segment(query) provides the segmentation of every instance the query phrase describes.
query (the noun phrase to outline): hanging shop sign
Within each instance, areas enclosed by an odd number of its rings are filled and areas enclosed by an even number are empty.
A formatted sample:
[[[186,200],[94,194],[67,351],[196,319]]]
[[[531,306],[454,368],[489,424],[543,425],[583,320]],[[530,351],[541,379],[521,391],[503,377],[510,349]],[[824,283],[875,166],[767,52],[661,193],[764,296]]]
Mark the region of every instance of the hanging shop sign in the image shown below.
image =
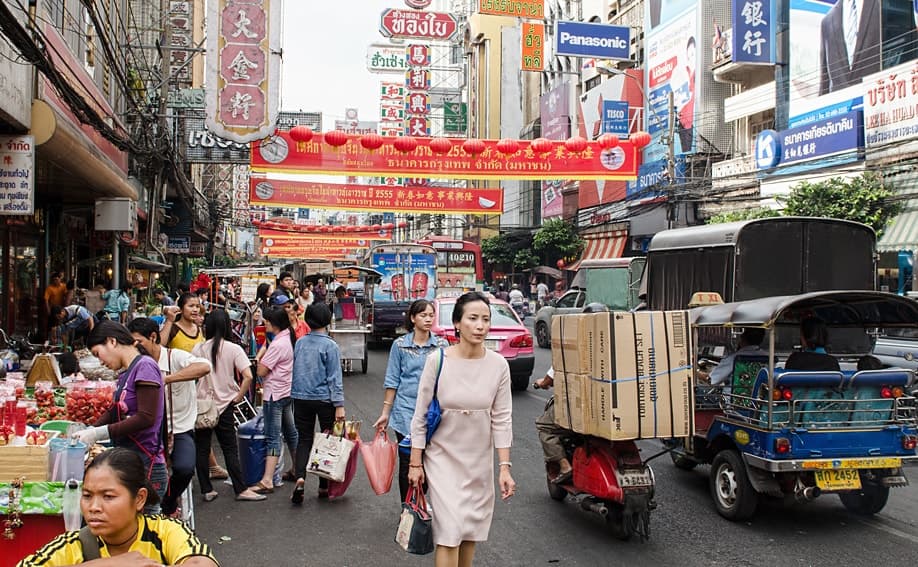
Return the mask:
[[[34,213],[34,187],[35,149],[34,136],[0,136],[0,215],[26,215]]]
[[[352,256],[356,256],[357,250],[352,248],[330,247],[311,247],[307,250],[300,244],[292,243],[294,244],[277,244],[271,245],[263,244],[261,248],[262,255],[274,258],[294,259],[299,258],[340,259],[344,259]]]
[[[757,168],[761,170],[790,164],[857,150],[864,146],[864,140],[862,111],[858,110],[782,131],[764,130],[757,136],[755,146],[755,156]]]
[[[544,41],[545,31],[544,24],[538,23],[522,23],[521,46],[521,71],[543,71],[545,58]]]
[[[625,139],[613,147],[602,147],[602,140],[588,141],[582,138],[573,138],[563,141],[538,140],[539,144],[524,140],[462,140],[439,138],[432,144],[432,138],[382,138],[383,145],[373,150],[364,148],[357,136],[347,136],[342,140],[335,136],[335,142],[344,142],[334,146],[319,141],[294,142],[287,133],[280,132],[275,136],[253,144],[251,168],[259,172],[301,172],[333,175],[421,177],[464,179],[570,179],[607,179],[629,180],[635,178],[639,162],[637,147],[646,141],[642,135],[633,142]]]
[[[339,184],[271,179],[252,177],[250,181],[250,204],[272,207],[308,207],[320,209],[440,214],[501,214],[503,210],[503,192],[500,188],[475,189],[432,187],[414,189],[384,185]]]
[[[413,67],[429,67],[431,64],[431,54],[429,45],[425,44],[412,44],[407,47],[405,55],[405,60],[408,66]]]
[[[278,111],[281,41],[281,0],[249,0],[245,2],[230,0],[215,0],[208,3],[207,30],[207,52],[215,55],[206,59],[207,111],[207,127],[221,137],[240,142],[247,142],[263,138],[273,132]]]
[[[169,4],[168,16],[170,33],[168,38],[169,54],[169,75],[170,81],[179,86],[190,86],[192,81],[192,67],[189,60],[193,53],[192,49],[194,45],[193,37],[194,31],[194,2],[190,1],[172,0]]]
[[[865,142],[868,148],[874,148],[887,144],[909,140],[918,137],[918,106],[915,101],[918,96],[918,61],[912,61],[866,77],[863,81],[863,105]]]
[[[459,29],[458,20],[452,14],[443,12],[422,12],[409,10],[387,9],[381,13],[379,32],[385,37],[402,38],[411,38],[448,41],[454,38]]]
[[[626,26],[615,26],[606,24],[565,21],[558,20],[556,24],[555,42],[555,54],[577,57],[593,57],[601,59],[624,60],[630,60],[630,28]]]
[[[408,65],[406,61],[404,46],[399,46],[384,44],[371,44],[367,49],[366,61],[368,71],[375,73],[401,73],[408,69]]]
[[[337,230],[351,227],[322,225],[311,225],[282,224],[269,221],[252,223],[259,228],[259,235],[268,237],[295,236],[303,241],[337,241],[360,242],[371,240],[387,241],[392,239],[394,229],[381,227],[374,230],[369,227],[362,231]]]
[[[259,238],[263,246],[286,247],[299,247],[301,254],[305,249],[310,252],[314,249],[340,249],[345,248],[350,250],[367,249],[373,241],[369,239],[353,240],[320,240],[312,239],[297,235],[292,235],[284,234],[276,235],[266,234],[265,231],[259,231]]]
[[[495,0],[479,0],[479,13],[482,14],[537,19],[544,19],[544,0],[525,0],[517,1]]]

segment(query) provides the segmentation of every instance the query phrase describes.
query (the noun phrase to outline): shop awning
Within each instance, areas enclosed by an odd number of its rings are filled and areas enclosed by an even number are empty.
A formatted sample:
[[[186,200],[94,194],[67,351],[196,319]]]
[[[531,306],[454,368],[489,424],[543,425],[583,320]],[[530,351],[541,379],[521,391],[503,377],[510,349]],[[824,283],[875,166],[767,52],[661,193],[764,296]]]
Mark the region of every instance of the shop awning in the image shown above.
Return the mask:
[[[888,224],[878,242],[877,241],[877,252],[895,252],[901,250],[918,251],[918,200],[910,200],[905,203],[904,211],[897,216]]]
[[[140,256],[133,255],[129,257],[129,262],[134,268],[160,272],[170,270],[172,266],[164,263],[148,259]]]
[[[622,256],[624,252],[628,237],[628,232],[624,230],[609,231],[581,234],[586,244],[582,255],[580,259],[569,266],[565,267],[566,270],[575,271],[579,268],[580,263],[585,260],[618,258]]]

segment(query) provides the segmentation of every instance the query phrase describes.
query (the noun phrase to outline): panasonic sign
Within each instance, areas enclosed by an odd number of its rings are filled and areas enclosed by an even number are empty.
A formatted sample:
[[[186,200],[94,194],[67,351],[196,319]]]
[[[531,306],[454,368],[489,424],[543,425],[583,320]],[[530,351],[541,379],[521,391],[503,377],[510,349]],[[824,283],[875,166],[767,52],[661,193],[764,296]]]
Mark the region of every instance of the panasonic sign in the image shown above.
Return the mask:
[[[592,23],[558,21],[555,33],[555,53],[559,55],[605,59],[624,60],[630,60],[630,28],[626,27]]]

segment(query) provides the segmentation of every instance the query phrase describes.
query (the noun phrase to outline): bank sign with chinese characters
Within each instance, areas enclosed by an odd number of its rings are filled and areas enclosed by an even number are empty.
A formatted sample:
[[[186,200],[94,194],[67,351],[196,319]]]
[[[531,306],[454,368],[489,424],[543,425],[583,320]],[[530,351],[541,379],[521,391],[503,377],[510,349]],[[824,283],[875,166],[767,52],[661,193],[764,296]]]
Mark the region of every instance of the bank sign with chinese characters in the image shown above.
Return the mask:
[[[761,64],[774,64],[776,51],[775,30],[775,13],[774,6],[775,0],[733,0],[732,21],[732,61],[738,63]]]
[[[555,33],[555,55],[620,60],[630,60],[630,28],[603,24],[563,21],[558,21]]]
[[[787,130],[778,133],[773,130],[765,130],[758,135],[755,146],[756,169],[762,170],[825,157],[832,155],[853,151],[864,146],[862,111],[854,111],[848,113]]]

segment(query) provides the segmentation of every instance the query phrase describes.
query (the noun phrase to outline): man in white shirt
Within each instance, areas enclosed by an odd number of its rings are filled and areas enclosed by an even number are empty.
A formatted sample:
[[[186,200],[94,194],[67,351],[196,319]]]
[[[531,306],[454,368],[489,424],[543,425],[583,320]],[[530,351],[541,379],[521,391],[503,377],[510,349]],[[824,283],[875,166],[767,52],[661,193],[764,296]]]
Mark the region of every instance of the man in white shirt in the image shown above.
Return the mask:
[[[739,354],[759,354],[763,353],[760,347],[765,335],[764,329],[758,328],[746,328],[739,338],[737,351],[723,358],[710,374],[710,385],[719,385],[724,384],[729,386],[733,375],[735,357]]]
[[[548,299],[549,293],[549,288],[545,282],[539,282],[537,286],[537,293],[538,307],[540,308],[545,305]]]

